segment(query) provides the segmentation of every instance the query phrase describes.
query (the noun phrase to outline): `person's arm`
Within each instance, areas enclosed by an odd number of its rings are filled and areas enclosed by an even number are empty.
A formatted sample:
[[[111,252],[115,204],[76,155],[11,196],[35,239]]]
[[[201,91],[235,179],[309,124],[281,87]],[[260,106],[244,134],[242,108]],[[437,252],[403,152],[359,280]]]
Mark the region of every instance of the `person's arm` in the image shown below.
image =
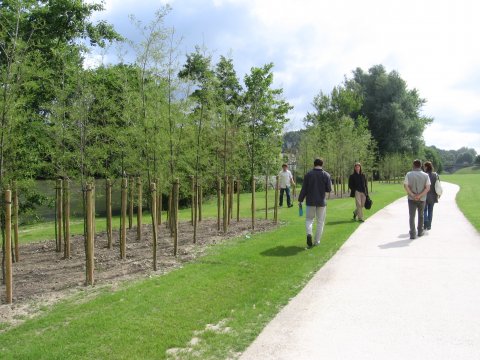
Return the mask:
[[[306,196],[306,192],[308,184],[308,176],[305,176],[303,180],[302,187],[300,193],[298,197],[298,202],[301,204]]]
[[[296,185],[294,179],[293,180],[293,176],[290,172],[290,181],[291,185],[295,185],[294,186]]]

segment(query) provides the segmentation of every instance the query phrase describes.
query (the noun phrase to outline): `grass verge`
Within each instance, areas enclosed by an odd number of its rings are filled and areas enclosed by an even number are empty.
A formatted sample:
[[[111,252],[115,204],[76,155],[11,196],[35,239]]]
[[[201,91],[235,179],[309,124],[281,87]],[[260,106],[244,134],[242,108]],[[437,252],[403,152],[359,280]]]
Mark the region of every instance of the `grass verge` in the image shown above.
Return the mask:
[[[441,180],[454,183],[460,186],[460,190],[457,194],[456,201],[459,207],[466,217],[480,233],[480,213],[478,209],[480,202],[480,192],[478,186],[480,182],[480,172],[475,174],[463,174],[441,175]]]
[[[114,291],[107,287],[98,290],[92,299],[90,291],[45,310],[44,314],[0,334],[0,354],[2,359],[218,359],[233,358],[250,344],[261,330],[290,299],[298,293],[312,276],[338,249],[360,224],[352,221],[353,199],[348,198],[329,201],[324,237],[320,246],[308,251],[304,250],[305,242],[304,217],[299,218],[296,207],[280,209],[281,227],[268,233],[255,233],[211,247],[205,256],[166,275],[132,283]],[[374,205],[367,217],[405,194],[402,185],[377,184],[372,195]],[[215,213],[215,203],[205,205],[205,214]],[[242,214],[248,214],[249,201],[244,200]],[[189,209],[182,215],[188,218]]]

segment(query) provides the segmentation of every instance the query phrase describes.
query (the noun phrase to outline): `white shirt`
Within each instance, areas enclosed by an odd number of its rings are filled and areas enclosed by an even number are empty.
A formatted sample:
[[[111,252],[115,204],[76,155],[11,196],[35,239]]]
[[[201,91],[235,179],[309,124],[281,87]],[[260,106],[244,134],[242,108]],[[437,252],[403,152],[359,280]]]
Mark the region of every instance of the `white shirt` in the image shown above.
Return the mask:
[[[291,172],[287,169],[286,171],[280,171],[279,175],[278,173],[279,179],[279,187],[281,188],[285,188],[290,187],[291,183],[291,182],[293,179]]]

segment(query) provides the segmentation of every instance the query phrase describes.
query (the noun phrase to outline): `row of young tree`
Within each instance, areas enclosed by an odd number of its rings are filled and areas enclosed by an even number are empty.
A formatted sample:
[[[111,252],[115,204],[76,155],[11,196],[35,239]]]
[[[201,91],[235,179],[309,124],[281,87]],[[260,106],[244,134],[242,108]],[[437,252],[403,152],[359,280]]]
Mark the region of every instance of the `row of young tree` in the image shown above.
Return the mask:
[[[336,184],[335,191],[343,194],[346,190],[346,178],[353,170],[354,162],[361,162],[363,169],[370,177],[390,181],[398,180],[411,166],[412,159],[416,157],[433,161],[435,166],[440,166],[438,155],[434,149],[425,147],[423,136],[424,128],[434,120],[422,115],[420,110],[426,101],[420,97],[417,89],[409,90],[406,83],[396,71],[387,72],[382,65],[375,65],[366,72],[358,68],[352,72],[352,78],[346,78],[342,84],[334,88],[330,94],[320,92],[313,100],[314,112],[307,114],[305,120],[306,130],[300,132],[300,136],[288,136],[292,142],[298,141],[296,149],[300,172],[307,170],[313,157],[321,156],[326,160],[325,165],[332,174]]]
[[[282,98],[282,89],[273,88],[273,63],[251,68],[241,82],[236,73],[232,59],[222,56],[216,61],[203,49],[197,48],[185,57],[179,50],[180,39],[172,28],[165,27],[165,19],[171,10],[168,4],[157,11],[152,23],[144,24],[131,17],[143,39],[137,44],[121,37],[112,26],[104,22],[93,23],[89,20],[94,13],[103,9],[103,4],[89,4],[82,1],[12,0],[0,2],[0,188],[4,189],[16,180],[21,192],[21,212],[41,201],[41,197],[30,190],[29,181],[40,178],[60,178],[79,179],[84,185],[93,178],[117,178],[125,176],[141,176],[147,185],[154,180],[160,181],[160,191],[169,189],[175,178],[187,185],[192,174],[203,183],[205,191],[215,191],[217,177],[228,175],[241,179],[246,188],[255,174],[268,174],[278,167],[282,141],[281,135],[291,106]],[[89,69],[84,67],[85,58],[92,47],[106,48],[108,43],[117,49],[118,62]],[[183,187],[180,196],[187,198],[190,188]],[[135,59],[127,63],[127,46]]]

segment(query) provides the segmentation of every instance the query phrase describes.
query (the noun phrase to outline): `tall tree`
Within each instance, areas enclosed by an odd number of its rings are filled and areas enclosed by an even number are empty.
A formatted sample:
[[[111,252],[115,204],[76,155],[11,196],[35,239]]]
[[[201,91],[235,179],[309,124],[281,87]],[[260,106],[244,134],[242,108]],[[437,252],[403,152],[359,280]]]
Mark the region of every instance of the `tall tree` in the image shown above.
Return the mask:
[[[345,81],[347,88],[360,89],[363,99],[362,108],[352,113],[354,119],[360,114],[368,119],[369,128],[378,145],[380,155],[397,152],[418,154],[423,148],[423,132],[426,126],[434,120],[421,114],[421,110],[426,100],[420,97],[419,92],[415,89],[409,90],[406,83],[395,70],[387,73],[383,65],[376,65],[369,69],[367,74],[358,67],[353,73],[353,78]]]
[[[246,88],[244,95],[243,106],[243,123],[246,128],[245,135],[245,141],[249,164],[249,173],[251,180],[261,169],[261,165],[267,157],[278,157],[281,149],[281,133],[285,124],[288,120],[286,116],[289,110],[294,108],[281,97],[283,90],[272,88],[273,82],[273,72],[272,74],[273,63],[269,63],[260,68],[252,67],[250,74],[246,75],[244,80]],[[275,146],[271,146],[274,138],[280,139]]]

